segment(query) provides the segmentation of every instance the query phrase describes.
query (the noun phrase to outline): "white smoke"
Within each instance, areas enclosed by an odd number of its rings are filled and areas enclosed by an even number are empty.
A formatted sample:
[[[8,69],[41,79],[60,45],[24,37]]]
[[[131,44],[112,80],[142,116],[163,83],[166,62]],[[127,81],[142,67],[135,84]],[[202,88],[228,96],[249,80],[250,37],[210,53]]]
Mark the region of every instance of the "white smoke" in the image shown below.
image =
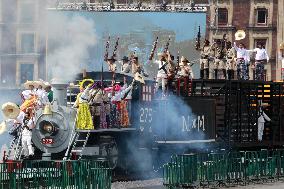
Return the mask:
[[[96,39],[94,22],[82,16],[77,15],[71,16],[67,14],[55,12],[49,12],[47,20],[48,28],[43,33],[47,33],[47,67],[50,79],[56,77],[65,80],[72,80],[77,73],[81,72],[81,70],[88,67],[89,61],[89,49],[96,43]]]

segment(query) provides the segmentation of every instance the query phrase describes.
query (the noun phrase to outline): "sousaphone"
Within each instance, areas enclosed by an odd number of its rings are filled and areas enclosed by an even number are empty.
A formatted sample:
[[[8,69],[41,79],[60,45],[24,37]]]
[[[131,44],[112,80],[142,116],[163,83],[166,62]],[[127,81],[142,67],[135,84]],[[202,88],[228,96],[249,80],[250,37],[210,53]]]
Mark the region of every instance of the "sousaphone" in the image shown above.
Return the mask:
[[[244,30],[238,30],[235,34],[235,40],[238,41],[244,39],[246,36],[246,34]]]

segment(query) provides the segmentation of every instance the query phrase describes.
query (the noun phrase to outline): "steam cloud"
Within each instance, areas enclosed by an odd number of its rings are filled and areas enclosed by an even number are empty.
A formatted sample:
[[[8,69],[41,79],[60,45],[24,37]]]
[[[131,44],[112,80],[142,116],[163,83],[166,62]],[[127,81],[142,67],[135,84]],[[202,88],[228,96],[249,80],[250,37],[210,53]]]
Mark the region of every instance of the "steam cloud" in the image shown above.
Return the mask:
[[[42,36],[47,33],[48,37],[47,62],[47,68],[49,72],[49,79],[54,78],[59,78],[68,81],[73,80],[75,75],[83,69],[88,67],[89,60],[89,50],[92,46],[96,44],[95,26],[93,21],[82,16],[77,15],[73,16],[67,14],[55,12],[49,12],[47,20],[48,26],[45,31],[41,31]]]

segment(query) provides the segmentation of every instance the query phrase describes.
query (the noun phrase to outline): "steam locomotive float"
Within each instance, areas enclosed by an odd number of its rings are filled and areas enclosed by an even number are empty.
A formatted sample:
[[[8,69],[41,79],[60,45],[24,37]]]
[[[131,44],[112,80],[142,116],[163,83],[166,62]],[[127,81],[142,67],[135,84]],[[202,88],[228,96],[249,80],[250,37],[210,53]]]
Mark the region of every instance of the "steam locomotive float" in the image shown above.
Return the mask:
[[[79,87],[71,87],[64,83],[53,83],[54,99],[51,112],[47,113],[40,109],[36,115],[36,127],[33,131],[33,142],[36,148],[36,159],[52,159],[91,158],[109,162],[110,166],[119,170],[134,171],[138,169],[144,171],[153,169],[153,165],[160,165],[167,160],[174,153],[185,153],[195,151],[203,151],[223,149],[230,150],[245,148],[280,148],[284,143],[283,106],[284,108],[283,93],[284,87],[283,83],[250,81],[206,80],[199,80],[177,79],[172,83],[170,92],[166,99],[156,98],[154,87],[155,82],[151,80],[145,80],[145,84],[140,84],[133,89],[131,102],[130,119],[130,126],[126,128],[118,125],[107,129],[85,130],[75,130],[75,124],[76,110],[71,107],[79,91]],[[267,123],[266,122],[262,141],[258,141],[257,134],[258,130],[257,126],[258,111],[261,106],[272,121]],[[96,80],[101,80],[101,72],[87,72],[87,77]],[[122,81],[125,76],[130,83],[132,80],[131,76],[116,73],[116,81]],[[104,72],[104,82],[110,85],[112,78],[112,73]],[[77,79],[82,81],[82,73]]]

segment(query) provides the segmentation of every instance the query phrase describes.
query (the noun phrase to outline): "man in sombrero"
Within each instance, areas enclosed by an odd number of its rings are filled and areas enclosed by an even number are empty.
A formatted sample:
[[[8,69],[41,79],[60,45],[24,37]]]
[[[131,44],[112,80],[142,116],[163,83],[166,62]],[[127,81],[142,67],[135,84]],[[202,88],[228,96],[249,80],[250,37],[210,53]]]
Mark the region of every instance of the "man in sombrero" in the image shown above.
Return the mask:
[[[45,105],[49,103],[48,95],[46,91],[44,90],[46,87],[45,82],[42,80],[38,80],[40,81],[35,81],[36,85],[37,83],[37,88],[35,92],[36,96],[37,94],[38,100],[38,104],[40,107]]]
[[[22,93],[22,97],[24,102],[23,103],[20,107],[21,111],[23,111],[25,112],[27,108],[31,107],[35,107],[37,104],[37,102],[38,98],[35,90],[37,87],[37,83],[34,81],[28,81],[25,83],[24,84],[25,89]]]

